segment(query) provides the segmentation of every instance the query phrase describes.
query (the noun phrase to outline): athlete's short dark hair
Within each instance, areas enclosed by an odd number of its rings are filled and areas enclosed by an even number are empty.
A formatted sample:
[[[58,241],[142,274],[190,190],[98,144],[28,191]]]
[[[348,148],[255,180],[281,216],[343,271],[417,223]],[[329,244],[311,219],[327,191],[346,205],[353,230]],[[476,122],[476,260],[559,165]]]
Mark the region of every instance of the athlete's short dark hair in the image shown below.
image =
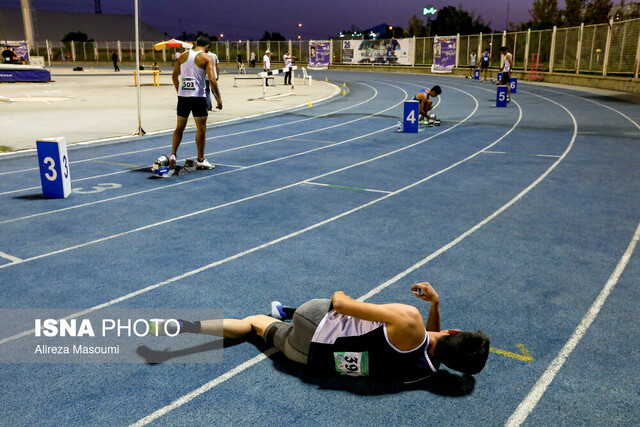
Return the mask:
[[[197,46],[208,46],[211,44],[211,40],[208,36],[202,35],[197,38],[196,43]]]
[[[442,91],[439,85],[436,85],[430,90],[436,93],[438,95],[439,95],[443,92]]]
[[[506,46],[502,46],[500,49],[500,52],[507,52],[508,50]]]
[[[451,335],[443,336],[437,341],[435,349],[435,356],[437,360],[454,370],[467,374],[477,374],[484,368],[489,353],[490,343],[489,338],[481,331],[472,332],[468,331],[464,331]]]

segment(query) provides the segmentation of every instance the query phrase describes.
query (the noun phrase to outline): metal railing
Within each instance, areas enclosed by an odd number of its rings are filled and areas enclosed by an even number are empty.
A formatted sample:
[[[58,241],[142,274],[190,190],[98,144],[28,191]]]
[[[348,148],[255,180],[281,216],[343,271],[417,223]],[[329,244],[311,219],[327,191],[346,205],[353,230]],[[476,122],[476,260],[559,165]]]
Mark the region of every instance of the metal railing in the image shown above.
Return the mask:
[[[513,57],[514,69],[529,71],[531,54],[538,54],[543,72],[632,76],[637,79],[640,60],[640,19],[593,25],[582,25],[578,27],[484,34],[466,35],[457,35],[458,47],[457,66],[468,67],[470,55],[474,50],[479,57],[486,47],[491,55],[490,68],[500,67],[502,59],[498,48],[507,46]],[[31,53],[50,61],[109,61],[115,51],[120,61],[135,61],[135,42],[57,42],[36,42]],[[266,49],[272,52],[272,61],[279,62],[287,49],[303,64],[309,60],[309,41],[290,40],[286,41],[223,41],[213,42],[210,51],[217,54],[222,62],[235,62],[239,53],[246,64],[252,51],[256,56],[256,67],[260,67]],[[429,66],[433,64],[433,53],[434,37],[419,37],[413,39],[412,65]],[[178,49],[169,48],[157,51],[152,47],[156,42],[140,42],[141,62],[172,62]],[[339,64],[342,60],[342,40],[334,38],[331,42],[331,64]]]

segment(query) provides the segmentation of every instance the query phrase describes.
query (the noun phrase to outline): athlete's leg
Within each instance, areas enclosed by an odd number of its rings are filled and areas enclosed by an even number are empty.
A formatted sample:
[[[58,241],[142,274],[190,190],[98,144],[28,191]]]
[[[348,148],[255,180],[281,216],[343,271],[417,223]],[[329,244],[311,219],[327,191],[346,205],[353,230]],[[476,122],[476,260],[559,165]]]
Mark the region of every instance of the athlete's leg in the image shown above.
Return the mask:
[[[272,345],[279,350],[289,359],[296,362],[306,364],[308,359],[310,344],[318,325],[329,311],[331,303],[329,299],[315,299],[307,302],[294,311],[292,322],[273,322],[266,327],[264,331],[263,338],[268,344]]]
[[[204,160],[206,139],[206,128],[207,116],[203,116],[199,117],[193,117],[196,124],[196,136],[197,156],[197,160],[200,161]]]
[[[240,338],[253,332],[262,337],[266,328],[271,324],[277,322],[283,323],[282,321],[265,315],[255,315],[240,319],[221,319],[205,320],[200,322],[201,328],[199,333],[228,338]]]
[[[183,137],[183,133],[187,123],[188,117],[184,117],[178,116],[177,119],[177,125],[173,135],[172,150],[172,154],[176,154],[179,146]]]
[[[418,120],[420,121],[424,120],[425,116],[426,106],[426,102],[428,102],[427,96],[424,92],[420,92],[415,96],[416,100],[420,102],[419,111],[419,116]]]

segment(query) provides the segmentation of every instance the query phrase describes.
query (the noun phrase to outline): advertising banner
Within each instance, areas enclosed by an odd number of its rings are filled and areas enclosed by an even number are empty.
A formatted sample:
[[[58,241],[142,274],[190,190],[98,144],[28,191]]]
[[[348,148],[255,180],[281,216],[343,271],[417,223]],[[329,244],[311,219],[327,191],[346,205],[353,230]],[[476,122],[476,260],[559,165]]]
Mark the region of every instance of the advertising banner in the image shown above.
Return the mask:
[[[309,41],[309,61],[308,68],[315,70],[328,69],[331,54],[329,41]]]
[[[455,36],[448,37],[435,37],[433,53],[434,57],[431,71],[434,73],[451,73],[455,65],[456,57],[456,45],[457,41]]]
[[[350,64],[364,64],[369,65],[378,64],[390,65],[394,64],[405,65],[411,65],[411,56],[413,39],[374,39],[370,40],[343,40],[343,53],[342,62]]]
[[[28,63],[29,61],[29,52],[28,45],[27,41],[0,41],[0,50],[5,50],[3,49],[7,48],[11,50],[14,50],[19,61],[24,61]]]

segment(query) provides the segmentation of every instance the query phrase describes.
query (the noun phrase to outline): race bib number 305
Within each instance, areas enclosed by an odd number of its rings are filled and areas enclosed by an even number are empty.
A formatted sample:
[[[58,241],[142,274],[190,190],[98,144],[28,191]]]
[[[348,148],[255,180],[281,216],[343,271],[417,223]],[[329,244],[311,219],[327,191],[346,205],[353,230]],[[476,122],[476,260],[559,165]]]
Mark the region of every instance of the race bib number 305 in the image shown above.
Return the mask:
[[[182,90],[195,90],[196,83],[196,79],[191,77],[183,77],[182,80],[182,87],[181,85]]]
[[[342,375],[359,376],[369,376],[369,367],[368,352],[334,352],[335,369]]]

